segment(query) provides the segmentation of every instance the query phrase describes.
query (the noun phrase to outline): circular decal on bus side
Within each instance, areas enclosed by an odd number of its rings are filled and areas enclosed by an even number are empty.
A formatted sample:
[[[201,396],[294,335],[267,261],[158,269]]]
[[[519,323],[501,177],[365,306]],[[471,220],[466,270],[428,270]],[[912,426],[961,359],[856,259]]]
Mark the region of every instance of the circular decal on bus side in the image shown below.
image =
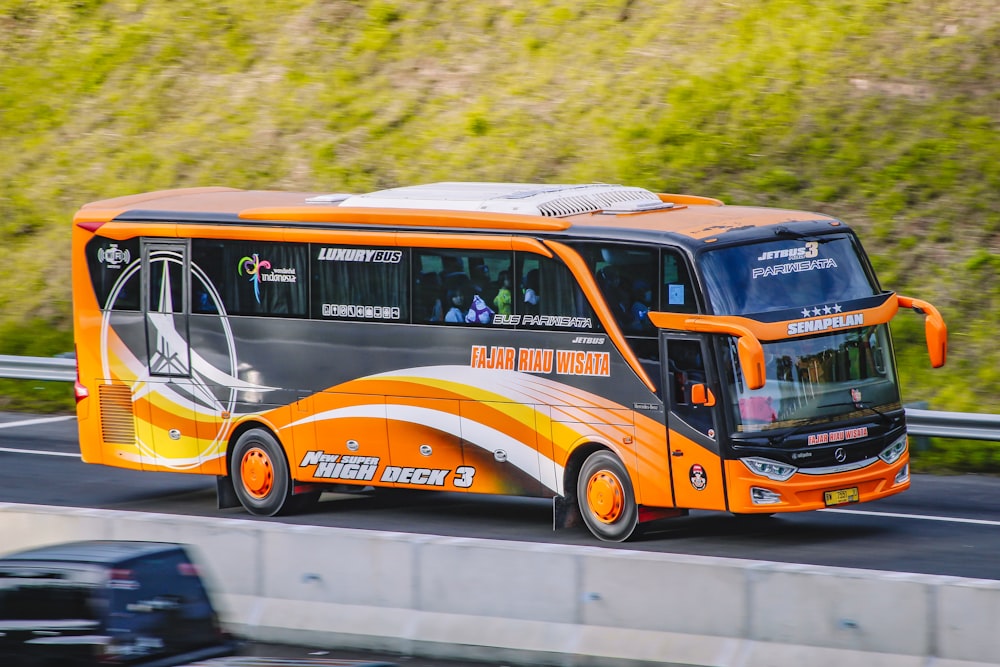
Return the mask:
[[[707,476],[703,467],[699,464],[693,464],[689,471],[689,476],[692,487],[697,490],[700,491],[705,489],[707,485]]]

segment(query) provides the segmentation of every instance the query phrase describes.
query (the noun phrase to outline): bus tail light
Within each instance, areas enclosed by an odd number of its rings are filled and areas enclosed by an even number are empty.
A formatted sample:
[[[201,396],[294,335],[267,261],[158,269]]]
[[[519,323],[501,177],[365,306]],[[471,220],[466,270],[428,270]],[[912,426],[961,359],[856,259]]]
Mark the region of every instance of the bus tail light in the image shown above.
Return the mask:
[[[84,386],[80,380],[79,363],[79,357],[74,353],[74,356],[76,360],[76,378],[74,382],[74,394],[76,402],[77,403],[89,397],[89,390]]]
[[[751,500],[754,505],[769,505],[781,503],[782,501],[780,494],[765,488],[757,487],[751,487],[750,492]]]
[[[74,383],[74,392],[75,398],[77,403],[89,397],[89,390],[77,379]]]

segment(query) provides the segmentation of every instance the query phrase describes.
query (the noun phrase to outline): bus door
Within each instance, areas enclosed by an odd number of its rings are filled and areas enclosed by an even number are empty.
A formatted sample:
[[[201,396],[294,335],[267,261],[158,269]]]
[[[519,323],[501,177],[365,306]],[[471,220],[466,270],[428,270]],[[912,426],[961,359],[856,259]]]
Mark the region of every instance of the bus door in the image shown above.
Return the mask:
[[[709,375],[707,341],[699,336],[661,332],[661,358],[668,361],[662,365],[664,394],[664,400],[667,407],[667,443],[676,505],[681,508],[719,510],[726,510],[725,486],[719,440],[719,427],[722,421],[720,396],[713,396],[708,387],[718,386]]]
[[[136,411],[145,426],[139,433],[142,467],[146,469],[162,469],[162,461],[169,459],[171,468],[192,469],[200,465],[197,417],[192,398],[195,389],[191,380],[191,354],[189,342],[189,247],[186,241],[157,240],[143,241],[142,252],[144,286],[142,304],[145,322],[148,379],[136,387]]]

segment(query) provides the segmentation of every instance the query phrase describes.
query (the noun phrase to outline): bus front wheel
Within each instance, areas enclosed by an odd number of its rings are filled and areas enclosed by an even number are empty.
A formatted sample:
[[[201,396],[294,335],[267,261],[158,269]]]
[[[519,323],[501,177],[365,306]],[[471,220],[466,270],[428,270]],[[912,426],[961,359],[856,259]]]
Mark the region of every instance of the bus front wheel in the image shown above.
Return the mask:
[[[630,478],[623,464],[612,452],[602,450],[593,453],[584,462],[577,481],[577,496],[582,516],[589,530],[601,540],[612,542],[620,542],[630,538],[637,524],[638,511]]]
[[[241,435],[234,446],[231,468],[235,491],[245,509],[252,514],[264,516],[275,516],[289,505],[291,486],[289,470],[282,448],[276,439],[264,429],[251,429]]]

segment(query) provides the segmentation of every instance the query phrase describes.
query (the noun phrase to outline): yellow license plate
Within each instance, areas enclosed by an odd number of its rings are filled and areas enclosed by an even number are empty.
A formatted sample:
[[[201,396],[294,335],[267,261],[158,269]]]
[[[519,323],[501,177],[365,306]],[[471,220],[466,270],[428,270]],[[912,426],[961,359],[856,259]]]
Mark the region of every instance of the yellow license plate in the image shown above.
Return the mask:
[[[859,502],[859,491],[856,486],[851,488],[843,489],[825,492],[824,499],[826,506],[838,505]]]

